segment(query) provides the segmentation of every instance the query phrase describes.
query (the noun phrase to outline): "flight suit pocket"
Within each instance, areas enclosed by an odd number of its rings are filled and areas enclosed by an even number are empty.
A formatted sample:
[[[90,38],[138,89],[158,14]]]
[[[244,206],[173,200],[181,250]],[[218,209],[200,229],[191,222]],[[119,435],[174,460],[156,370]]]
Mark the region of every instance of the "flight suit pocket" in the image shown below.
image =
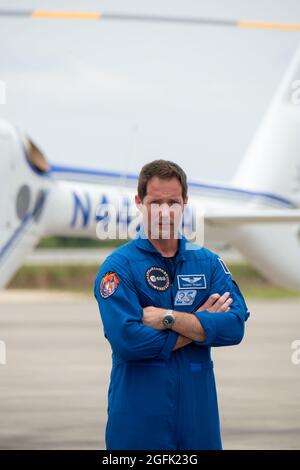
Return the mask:
[[[190,362],[190,369],[195,372],[200,371],[207,369],[213,369],[214,365],[213,361],[212,360],[210,361],[204,361]]]

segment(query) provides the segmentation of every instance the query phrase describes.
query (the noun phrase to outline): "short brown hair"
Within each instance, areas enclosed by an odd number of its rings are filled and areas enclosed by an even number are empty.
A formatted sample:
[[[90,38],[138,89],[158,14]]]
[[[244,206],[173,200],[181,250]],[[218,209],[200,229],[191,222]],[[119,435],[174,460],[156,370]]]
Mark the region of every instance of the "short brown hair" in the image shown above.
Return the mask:
[[[162,179],[170,179],[174,177],[178,179],[182,187],[182,196],[184,200],[187,196],[187,179],[186,174],[182,168],[177,164],[171,161],[162,159],[158,159],[144,165],[141,170],[139,175],[137,191],[140,198],[143,200],[147,193],[147,184],[150,179],[155,176]]]

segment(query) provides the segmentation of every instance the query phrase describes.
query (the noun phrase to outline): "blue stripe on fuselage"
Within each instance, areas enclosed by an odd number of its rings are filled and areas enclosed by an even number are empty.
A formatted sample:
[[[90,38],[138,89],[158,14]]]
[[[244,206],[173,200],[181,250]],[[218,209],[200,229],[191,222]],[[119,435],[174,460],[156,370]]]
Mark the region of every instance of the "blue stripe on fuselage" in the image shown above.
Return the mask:
[[[203,190],[220,195],[220,191],[229,195],[233,195],[248,196],[254,198],[262,198],[291,208],[295,207],[292,201],[278,195],[267,192],[258,192],[239,188],[229,187],[221,185],[206,183],[192,181],[188,181],[189,189]],[[95,177],[108,179],[109,180],[128,180],[131,182],[137,182],[138,178],[138,175],[129,173],[123,173],[103,170],[103,171],[88,169],[67,167],[69,166],[52,165],[50,171],[54,175],[61,175],[62,179],[64,174],[70,179],[74,176],[74,179],[79,176],[92,180],[95,182]]]

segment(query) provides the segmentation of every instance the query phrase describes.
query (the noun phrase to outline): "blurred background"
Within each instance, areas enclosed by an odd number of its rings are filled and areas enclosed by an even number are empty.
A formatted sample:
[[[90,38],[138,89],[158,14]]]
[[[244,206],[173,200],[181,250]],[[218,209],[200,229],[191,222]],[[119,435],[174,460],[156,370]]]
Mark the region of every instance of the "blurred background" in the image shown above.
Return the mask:
[[[155,158],[170,158],[183,166],[189,177],[229,182],[243,157],[300,40],[300,31],[241,29],[227,26],[170,24],[165,22],[34,20],[13,16],[0,17],[0,79],[6,85],[6,103],[0,105],[0,116],[31,136],[52,163],[137,173],[144,163]],[[6,343],[6,364],[0,365],[0,448],[104,448],[104,429],[106,417],[106,396],[110,367],[110,348],[104,338],[98,308],[93,296],[93,282],[101,262],[119,243],[55,237],[44,239],[11,281],[6,291],[0,292],[0,339]],[[229,245],[221,253],[244,293],[252,313],[245,340],[238,348],[220,348],[214,351],[224,448],[300,448],[300,366],[292,361],[292,344],[300,335],[300,294],[272,285],[247,264]],[[234,0],[94,1],[1,1],[0,10],[77,10],[210,18],[218,20],[253,20],[300,23],[300,6],[298,0]]]

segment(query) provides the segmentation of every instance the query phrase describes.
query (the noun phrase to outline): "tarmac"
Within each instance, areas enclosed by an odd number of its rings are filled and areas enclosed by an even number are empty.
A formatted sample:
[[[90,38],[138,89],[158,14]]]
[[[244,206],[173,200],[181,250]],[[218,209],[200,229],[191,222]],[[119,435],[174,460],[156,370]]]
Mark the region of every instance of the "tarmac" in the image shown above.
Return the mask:
[[[111,363],[110,345],[104,337],[97,304],[93,296],[53,292],[7,290],[0,292],[0,342],[5,343],[6,364],[0,364],[0,449],[105,449],[104,436],[106,420],[107,393]],[[300,299],[248,301],[251,315],[246,324],[245,338],[239,346],[213,348],[212,353],[215,369],[223,445],[223,449],[300,449],[300,365],[292,363],[292,342],[300,339]]]

